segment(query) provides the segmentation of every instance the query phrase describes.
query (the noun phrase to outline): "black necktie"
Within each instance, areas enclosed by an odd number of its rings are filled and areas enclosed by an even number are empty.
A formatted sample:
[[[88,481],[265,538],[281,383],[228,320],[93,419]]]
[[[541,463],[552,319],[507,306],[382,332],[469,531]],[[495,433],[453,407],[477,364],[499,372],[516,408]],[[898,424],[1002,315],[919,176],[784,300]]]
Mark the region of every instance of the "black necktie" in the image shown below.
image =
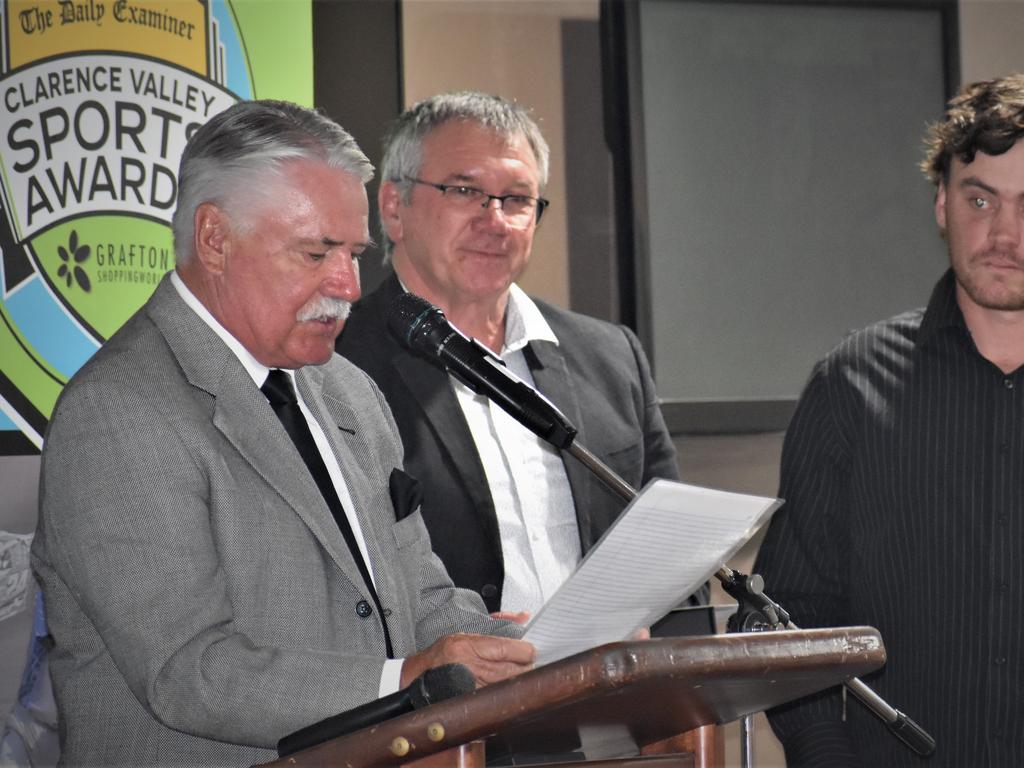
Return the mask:
[[[307,422],[300,409],[290,376],[281,369],[271,369],[261,389],[275,412],[309,470],[340,529],[375,605],[384,629],[387,657],[394,658],[384,613],[382,609],[365,561],[361,553],[349,520],[341,503],[321,454],[315,443]],[[369,607],[362,601],[356,608],[357,615],[366,619]]]

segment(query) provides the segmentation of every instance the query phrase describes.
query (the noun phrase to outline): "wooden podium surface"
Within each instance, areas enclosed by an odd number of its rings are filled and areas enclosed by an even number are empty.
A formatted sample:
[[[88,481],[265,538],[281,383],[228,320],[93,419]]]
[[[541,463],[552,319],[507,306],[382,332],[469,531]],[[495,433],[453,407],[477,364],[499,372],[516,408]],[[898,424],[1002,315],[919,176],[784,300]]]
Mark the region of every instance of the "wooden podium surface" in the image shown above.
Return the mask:
[[[867,627],[846,628],[671,638],[609,644],[545,666],[506,681],[431,706],[266,764],[274,768],[334,765],[349,768],[396,766],[483,738],[501,748],[557,744],[585,729],[604,727],[608,731],[628,735],[640,747],[707,724],[724,723],[840,683],[878,668],[885,662],[885,649],[877,630]],[[405,754],[395,754],[394,745],[409,747]]]

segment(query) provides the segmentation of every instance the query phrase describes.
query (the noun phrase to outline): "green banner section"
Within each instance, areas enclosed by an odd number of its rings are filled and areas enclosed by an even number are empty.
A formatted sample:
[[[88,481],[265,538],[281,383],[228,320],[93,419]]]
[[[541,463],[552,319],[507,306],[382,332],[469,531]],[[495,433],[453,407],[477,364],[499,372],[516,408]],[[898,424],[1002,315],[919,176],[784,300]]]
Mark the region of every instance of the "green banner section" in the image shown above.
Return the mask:
[[[312,2],[271,2],[267,0],[251,0],[240,2],[235,1],[232,6],[240,27],[245,30],[246,47],[256,51],[271,51],[273,55],[258,55],[249,57],[255,89],[254,98],[287,100],[309,107],[314,105],[313,83]]]

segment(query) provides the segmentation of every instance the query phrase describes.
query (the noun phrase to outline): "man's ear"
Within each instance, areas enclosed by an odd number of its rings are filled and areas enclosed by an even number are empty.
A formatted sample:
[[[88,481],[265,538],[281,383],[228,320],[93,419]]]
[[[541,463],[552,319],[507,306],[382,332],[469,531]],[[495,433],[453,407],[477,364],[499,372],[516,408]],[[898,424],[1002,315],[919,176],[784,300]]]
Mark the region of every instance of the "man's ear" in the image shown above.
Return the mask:
[[[219,275],[223,273],[229,246],[229,221],[225,212],[213,203],[202,203],[197,207],[194,217],[194,240],[196,257],[210,274]]]
[[[946,185],[944,180],[940,180],[937,189],[934,208],[935,218],[940,231],[944,236],[947,229],[946,212]]]
[[[378,205],[384,230],[392,242],[396,243],[401,242],[403,229],[400,211],[403,204],[401,199],[402,191],[396,183],[391,181],[383,181],[379,187],[378,196]]]

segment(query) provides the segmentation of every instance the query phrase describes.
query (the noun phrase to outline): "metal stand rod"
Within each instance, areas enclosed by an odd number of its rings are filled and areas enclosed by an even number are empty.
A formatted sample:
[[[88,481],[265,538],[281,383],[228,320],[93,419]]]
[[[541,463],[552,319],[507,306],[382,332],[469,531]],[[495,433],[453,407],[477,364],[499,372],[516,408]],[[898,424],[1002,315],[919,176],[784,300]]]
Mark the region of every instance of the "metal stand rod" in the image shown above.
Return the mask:
[[[576,458],[612,490],[619,494],[625,501],[630,502],[638,495],[636,490],[587,449],[576,442],[572,442],[565,450]]]
[[[723,565],[715,574],[725,591],[738,602],[738,611],[730,620],[730,631],[768,631],[782,629],[799,630],[798,626],[790,620],[788,613],[764,593],[763,579],[757,575],[747,576]],[[852,678],[844,684],[848,690],[884,722],[889,730],[917,754],[924,756],[932,754],[935,748],[935,741],[927,732],[906,715],[891,706],[858,678]]]
[[[754,724],[753,715],[746,715],[740,719],[740,764],[741,768],[753,768],[754,763],[753,758],[754,749],[753,748]]]

